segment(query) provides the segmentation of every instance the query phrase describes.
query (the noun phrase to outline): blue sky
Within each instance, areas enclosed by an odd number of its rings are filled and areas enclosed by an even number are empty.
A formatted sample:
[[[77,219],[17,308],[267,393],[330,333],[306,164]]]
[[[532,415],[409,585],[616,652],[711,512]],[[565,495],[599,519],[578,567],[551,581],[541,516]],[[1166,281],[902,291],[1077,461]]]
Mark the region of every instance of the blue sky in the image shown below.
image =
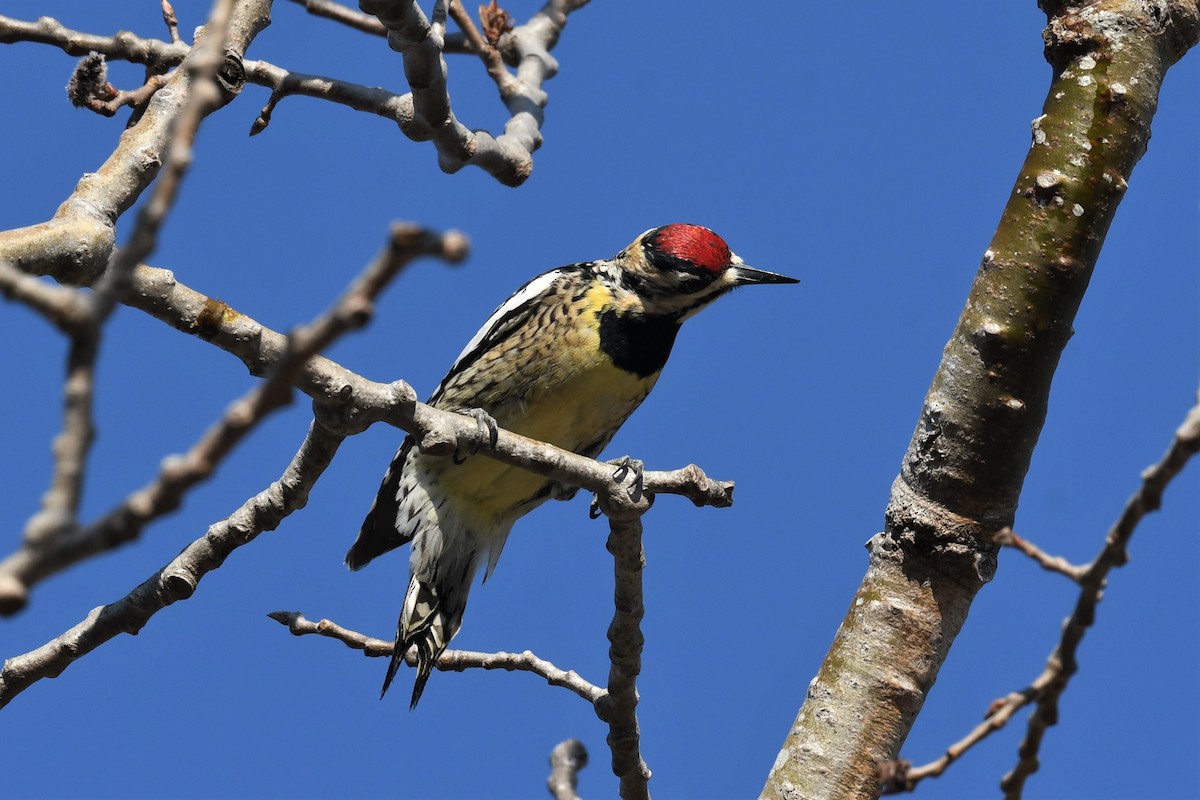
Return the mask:
[[[261,137],[245,136],[268,94],[254,85],[202,127],[193,171],[151,263],[173,269],[180,280],[281,331],[313,318],[379,248],[393,218],[466,231],[474,250],[464,267],[419,263],[388,290],[373,324],[328,354],[373,380],[405,379],[426,395],[491,310],[528,277],[556,265],[612,255],[645,228],[683,220],[715,228],[749,264],[802,278],[800,287],[751,288],[724,299],[685,326],[659,386],[609,448],[663,470],[691,463],[739,484],[733,509],[697,509],[684,499],[663,496],[646,519],[646,647],[640,684],[643,749],[660,799],[755,796],[868,563],[862,544],[882,527],[885,503],[924,395],[1023,158],[1050,79],[1040,36],[1046,18],[1029,3],[871,4],[856,24],[838,4],[762,3],[739,15],[728,4],[596,2],[572,16],[554,56],[560,60],[532,179],[513,191],[476,169],[442,175],[430,145],[407,141],[391,123],[309,99],[285,99]],[[402,434],[381,425],[347,442],[302,511],[236,553],[186,601],[164,610],[136,637],[120,637],[17,698],[0,716],[0,768],[8,797],[539,797],[553,744],[577,736],[593,755],[579,786],[584,797],[616,796],[601,725],[584,701],[522,673],[435,674],[416,713],[406,710],[407,681],[382,703],[376,698],[385,665],[317,637],[293,638],[265,614],[294,609],[378,636],[390,636],[406,579],[406,550],[350,575],[341,562]],[[1195,53],[1169,72],[1148,153],[1132,176],[1055,380],[1048,419],[1024,489],[1016,530],[1073,562],[1091,559],[1145,467],[1158,459],[1195,396],[1200,352],[1197,210],[1200,64]],[[1200,469],[1192,465],[1134,537],[1131,564],[1114,574],[1027,798],[1194,798],[1198,731]],[[183,451],[253,380],[233,357],[124,307],[107,330],[99,371],[97,427],[83,518],[92,519],[151,478],[164,455]],[[476,650],[528,650],[602,683],[612,588],[605,529],[579,500],[546,506],[517,525],[496,574],[474,593],[457,645]],[[1072,585],[1005,551],[997,578],[982,591],[903,752],[922,764],[976,725],[992,699],[1024,686],[1040,671],[1075,597]],[[184,506],[129,547],[38,585],[27,611],[0,624],[0,658],[29,651],[131,589],[281,472],[301,440],[310,415],[304,398],[263,425]],[[69,107],[63,90],[75,59],[44,45],[0,45],[6,123],[0,129],[0,227],[47,220],[78,179],[111,153],[126,115],[109,120]],[[59,427],[64,339],[22,307],[0,304],[0,362],[11,378],[0,398],[0,527],[12,547],[50,479],[50,441]],[[381,43],[280,3],[249,55],[293,69],[402,90],[400,59]],[[28,20],[47,13],[82,31],[164,36],[155,3],[8,2],[3,13]],[[1024,715],[918,792],[925,798],[995,797],[1024,730]],[[499,129],[505,114],[479,64],[461,56],[449,60],[453,107],[467,127]],[[177,3],[183,30],[199,25],[208,3]],[[129,88],[142,70],[114,65],[113,82]],[[538,3],[506,5],[522,21]]]

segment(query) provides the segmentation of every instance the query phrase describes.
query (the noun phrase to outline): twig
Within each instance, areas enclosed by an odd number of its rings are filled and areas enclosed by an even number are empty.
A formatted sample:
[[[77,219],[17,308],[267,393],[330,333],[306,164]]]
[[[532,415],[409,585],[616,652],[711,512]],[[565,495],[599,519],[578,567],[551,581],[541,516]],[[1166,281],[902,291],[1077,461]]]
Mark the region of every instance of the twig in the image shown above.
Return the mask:
[[[540,86],[557,72],[557,63],[549,54],[566,22],[567,15],[585,4],[587,0],[551,0],[525,24],[508,34],[519,67],[515,81],[504,70],[504,76],[492,75],[502,83],[500,91],[511,116],[503,134],[496,138],[483,131],[471,131],[458,120],[450,107],[445,60],[441,57],[445,42],[431,34],[430,23],[413,0],[361,0],[360,8],[375,15],[387,28],[389,45],[404,56],[404,72],[412,90],[412,118],[400,123],[406,135],[417,140],[432,140],[437,148],[439,165],[446,172],[455,172],[469,164],[479,166],[507,185],[520,185],[532,172],[532,154],[541,144],[540,128],[547,96]]]
[[[1038,752],[1046,730],[1058,721],[1058,702],[1070,679],[1078,669],[1077,650],[1086,632],[1094,622],[1096,608],[1101,599],[1109,571],[1128,562],[1127,545],[1138,524],[1147,512],[1158,510],[1166,487],[1200,449],[1200,401],[1190,411],[1177,431],[1165,455],[1160,461],[1143,472],[1141,486],[1127,502],[1119,519],[1109,532],[1103,548],[1097,557],[1086,569],[1080,580],[1081,590],[1074,609],[1064,625],[1060,641],[1049,658],[1041,680],[1045,678],[1045,689],[1038,694],[1036,708],[1029,718],[1025,737],[1020,746],[1018,763],[1002,779],[1000,785],[1008,800],[1020,798],[1026,778],[1038,769]]]
[[[291,385],[309,357],[339,336],[365,324],[372,313],[374,300],[403,267],[420,256],[433,255],[458,262],[466,253],[466,239],[454,231],[439,236],[410,224],[394,224],[387,249],[362,273],[325,315],[295,333],[277,361],[262,394],[247,405],[245,400],[230,407],[226,414],[196,442],[186,455],[167,458],[155,479],[91,525],[83,528],[65,523],[62,514],[49,515],[45,509],[27,526],[26,545],[19,551],[0,562],[0,614],[15,613],[27,603],[29,589],[41,580],[87,558],[135,540],[147,523],[177,508],[188,490],[210,476],[222,460],[267,413],[289,401]],[[47,529],[56,535],[30,534],[36,519],[38,530]]]
[[[607,741],[611,751],[612,771],[620,778],[619,793],[622,800],[649,799],[648,783],[651,773],[640,753],[640,729],[636,713],[638,698],[636,679],[641,671],[641,656],[644,640],[640,625],[644,614],[642,577],[645,561],[642,545],[642,524],[640,518],[624,518],[610,515],[610,533],[607,548],[614,558],[615,589],[614,594],[614,616],[608,632],[610,644],[610,668],[607,698],[596,706],[598,716],[610,726]]]
[[[84,176],[50,221],[0,233],[0,257],[29,274],[52,274],[61,284],[92,285],[107,268],[115,246],[115,224],[159,174],[161,165],[166,163],[178,122],[190,107],[194,88],[204,92],[211,82],[197,79],[190,67],[170,75],[167,85],[172,90],[156,92],[106,161],[100,167]],[[145,64],[150,72],[160,72],[191,57],[188,45],[145,40],[124,32],[112,37],[99,37],[72,31],[48,17],[31,23],[0,16],[0,42],[29,40],[53,44],[70,53],[85,54],[92,52]],[[269,18],[269,0],[237,0],[230,17],[228,47],[217,75],[221,82],[220,102],[226,102],[240,87],[240,56]],[[119,285],[123,278],[121,269],[114,269],[109,280]],[[221,39],[210,22],[208,40]],[[210,113],[217,105],[206,103],[202,113]],[[133,238],[130,245],[140,246]]]
[[[919,767],[911,767],[905,762],[885,762],[881,767],[881,789],[884,794],[912,791],[922,779],[939,776],[966,751],[1004,726],[1018,710],[1031,703],[1038,703],[1029,720],[1026,737],[1019,749],[1020,759],[1016,767],[1003,778],[1001,786],[1008,798],[1019,798],[1025,779],[1037,769],[1037,755],[1045,730],[1056,721],[1058,700],[1077,668],[1075,656],[1083,636],[1092,623],[1108,571],[1125,563],[1127,543],[1138,523],[1147,511],[1158,510],[1165,487],[1200,449],[1200,408],[1199,404],[1190,410],[1163,458],[1142,473],[1142,485],[1127,503],[1120,518],[1107,535],[1105,544],[1093,563],[1079,569],[1081,590],[1071,616],[1064,625],[1062,636],[1041,674],[1025,688],[993,702],[984,721],[962,739],[949,747],[939,759]]]
[[[995,535],[994,540],[997,544],[1015,549],[1025,554],[1046,570],[1064,575],[1073,581],[1079,583],[1086,571],[1087,567],[1072,564],[1060,556],[1051,556],[1031,542],[1018,535],[1009,527],[1005,527]]]
[[[74,289],[60,286],[21,271],[5,261],[0,260],[0,294],[11,300],[21,302],[69,335],[78,332],[91,322],[91,307],[84,294]]]
[[[295,73],[265,62],[245,62],[247,80],[272,88],[272,97],[252,127],[252,134],[264,130],[278,101],[293,95],[317,97],[394,120],[408,138],[418,141],[433,140],[438,150],[440,167],[450,173],[469,165],[479,166],[506,185],[520,185],[532,171],[532,154],[542,143],[540,132],[547,96],[540,86],[557,72],[557,62],[549,55],[565,25],[568,14],[586,4],[586,0],[551,0],[525,24],[504,35],[496,51],[509,63],[518,65],[517,75],[494,73],[511,116],[502,135],[495,137],[484,131],[471,132],[453,117],[446,88],[443,52],[474,50],[463,37],[448,36],[436,43],[429,38],[429,23],[412,0],[367,0],[367,4],[387,15],[398,10],[400,17],[387,16],[403,31],[411,14],[411,31],[391,36],[394,49],[406,48],[406,73],[419,90],[403,95],[325,77]],[[0,42],[33,41],[57,46],[72,54],[96,53],[149,65],[155,73],[181,62],[188,52],[186,44],[142,39],[126,32],[108,38],[74,31],[49,18],[28,22],[0,16]],[[490,74],[494,69],[494,55],[484,55]],[[0,239],[0,256],[6,254]]]
[[[359,12],[332,0],[291,0],[293,2],[303,6],[308,13],[338,22],[365,33],[382,37],[387,36],[387,30],[379,20],[373,16]]]
[[[281,478],[244,504],[229,517],[211,526],[205,534],[188,545],[180,555],[120,600],[94,609],[83,621],[39,648],[6,660],[0,672],[0,708],[36,681],[58,676],[75,661],[121,633],[137,634],[155,613],[176,601],[190,599],[204,575],[220,566],[234,550],[252,540],[265,530],[272,530],[288,515],[306,504],[309,491],[331,461],[343,437],[328,431],[314,421],[298,453]]]
[[[438,670],[459,672],[472,668],[530,672],[543,678],[551,685],[566,688],[594,705],[605,691],[590,683],[573,671],[563,670],[528,651],[519,654],[506,652],[488,653],[458,650],[445,651],[435,665]],[[298,612],[276,611],[267,616],[288,627],[295,636],[314,634],[341,641],[349,647],[361,651],[368,657],[390,657],[394,647],[393,642],[366,636],[343,627],[326,618],[314,623]],[[411,665],[415,665],[415,657],[411,652],[406,654],[406,661]]]
[[[472,50],[478,54],[484,65],[486,70],[497,86],[503,99],[507,102],[508,98],[517,96],[521,89],[520,82],[509,72],[498,49],[480,33],[460,0],[451,0],[448,11],[462,31]]]
[[[192,74],[188,98],[181,112],[168,122],[170,144],[165,165],[150,199],[140,212],[128,246],[111,259],[94,292],[86,296],[90,314],[84,322],[72,329],[65,384],[64,425],[53,445],[54,469],[50,488],[43,497],[41,509],[27,522],[21,547],[32,552],[51,546],[52,541],[77,528],[76,516],[80,502],[88,454],[94,438],[92,411],[95,361],[99,352],[102,328],[117,300],[126,291],[132,271],[139,261],[153,250],[159,229],[172,206],[180,181],[190,159],[190,144],[198,124],[213,103],[205,92],[215,91],[214,80],[225,50],[225,34],[234,0],[225,0],[215,6],[204,43],[187,58],[183,68]],[[89,95],[107,87],[103,57],[93,54],[84,59],[73,78],[71,89],[75,95]],[[6,574],[0,582],[0,614],[10,614],[23,607],[27,599],[27,588],[16,575]]]
[[[547,780],[547,787],[554,800],[579,800],[577,791],[579,771],[588,765],[588,753],[581,741],[572,738],[561,742],[552,749],[550,756],[551,773]]]
[[[172,43],[179,43],[181,39],[178,28],[178,21],[172,5],[169,0],[161,0],[162,11],[164,22],[167,28],[170,39]]]
[[[107,80],[107,67],[103,55],[93,52],[79,62],[68,84],[67,95],[74,106],[86,108],[107,117],[113,117],[122,106],[138,107],[144,103],[168,81],[167,75],[158,74],[149,76],[145,84],[137,89],[128,91],[115,89]]]

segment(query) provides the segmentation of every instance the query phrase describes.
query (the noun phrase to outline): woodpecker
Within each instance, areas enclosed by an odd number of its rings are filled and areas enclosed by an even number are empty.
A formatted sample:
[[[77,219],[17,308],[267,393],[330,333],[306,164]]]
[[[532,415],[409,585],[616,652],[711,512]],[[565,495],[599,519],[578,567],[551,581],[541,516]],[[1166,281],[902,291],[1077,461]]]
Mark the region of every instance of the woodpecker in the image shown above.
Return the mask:
[[[474,415],[486,423],[595,458],[657,382],[682,323],[725,293],[741,285],[798,283],[796,279],[748,267],[712,230],[692,224],[671,224],[646,231],[613,258],[555,268],[530,280],[497,309],[467,345],[428,401],[435,408]],[[398,622],[394,651],[380,695],[385,695],[407,651],[415,646],[416,676],[410,708],[416,706],[437,659],[458,632],[477,567],[486,564],[484,580],[492,573],[514,522],[549,498],[565,499],[575,492],[532,472],[478,455],[450,458],[422,455],[410,436],[399,447],[345,562],[356,571],[378,556],[411,541],[410,578]]]

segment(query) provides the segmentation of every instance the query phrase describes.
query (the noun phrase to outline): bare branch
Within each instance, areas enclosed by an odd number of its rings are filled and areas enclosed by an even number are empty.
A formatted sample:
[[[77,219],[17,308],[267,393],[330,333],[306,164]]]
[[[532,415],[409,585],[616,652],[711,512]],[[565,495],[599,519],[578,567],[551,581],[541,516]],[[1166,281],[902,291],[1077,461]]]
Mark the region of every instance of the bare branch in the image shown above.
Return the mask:
[[[178,28],[178,21],[172,5],[169,0],[161,0],[162,11],[164,22],[167,28],[170,39],[172,43],[179,43],[181,40]]]
[[[168,161],[167,155],[177,123],[190,104],[195,86],[208,86],[210,81],[195,81],[191,68],[172,72],[166,84],[172,91],[156,91],[135,125],[123,133],[116,149],[100,168],[84,176],[50,221],[0,233],[0,257],[30,274],[50,274],[64,284],[91,285],[107,266],[115,245],[115,225],[118,218],[133,205],[158,174],[161,165]],[[123,32],[112,37],[97,37],[72,31],[45,17],[32,24],[0,16],[0,42],[39,41],[58,46],[70,53],[85,54],[92,51],[145,64],[155,72],[184,60],[192,50],[187,45],[147,41]],[[228,46],[218,75],[222,86],[218,103],[205,103],[200,115],[211,113],[220,103],[227,102],[241,85],[240,56],[269,18],[269,0],[236,0],[230,16]],[[122,283],[122,270],[117,269],[110,280]]]
[[[1077,668],[1075,656],[1083,636],[1092,622],[1110,569],[1124,564],[1125,548],[1137,524],[1147,511],[1158,510],[1165,487],[1200,449],[1200,406],[1199,402],[1189,412],[1164,456],[1158,463],[1144,471],[1140,488],[1127,503],[1121,517],[1107,535],[1105,544],[1094,561],[1085,568],[1072,567],[1082,573],[1075,579],[1081,586],[1075,609],[1064,625],[1062,636],[1042,673],[1026,687],[993,702],[983,722],[946,750],[940,758],[920,767],[912,767],[906,762],[884,762],[881,766],[880,781],[883,794],[912,791],[923,779],[940,775],[966,751],[1006,725],[1016,711],[1035,701],[1038,706],[1030,718],[1026,737],[1020,747],[1020,762],[1004,779],[1001,785],[1009,798],[1020,797],[1025,779],[1037,769],[1037,755],[1045,730],[1057,720],[1057,702]],[[1063,570],[1047,567],[1056,573]]]
[[[404,72],[412,89],[412,120],[400,123],[406,135],[416,140],[432,140],[437,148],[440,168],[452,173],[469,164],[480,166],[506,185],[520,185],[532,171],[532,154],[541,144],[540,128],[547,96],[540,86],[557,71],[557,62],[549,55],[571,12],[582,6],[587,0],[550,0],[530,21],[508,34],[520,66],[514,82],[503,79],[502,95],[511,116],[503,134],[496,138],[483,131],[470,131],[458,121],[450,107],[442,40],[432,35],[429,22],[413,0],[361,0],[360,8],[375,15],[387,27],[389,45],[404,56]]]
[[[543,678],[551,685],[566,688],[594,705],[604,694],[604,690],[588,682],[573,671],[563,670],[528,651],[521,653],[485,653],[457,650],[445,651],[435,665],[438,670],[459,672],[473,668],[531,672]],[[296,636],[315,634],[340,641],[353,649],[359,650],[369,657],[390,657],[394,648],[394,642],[370,637],[345,628],[327,619],[314,622],[307,619],[299,612],[278,611],[267,615],[286,626]],[[406,662],[415,666],[415,655],[411,652],[406,654]]]
[[[93,52],[79,62],[67,88],[68,97],[74,106],[86,108],[107,117],[113,117],[122,106],[138,107],[148,101],[151,96],[167,82],[167,75],[151,75],[144,85],[134,90],[118,90],[107,81],[107,70],[103,55]]]
[[[281,478],[244,504],[229,517],[211,526],[205,534],[188,545],[180,555],[120,600],[95,609],[79,624],[37,649],[6,660],[0,672],[0,708],[36,681],[58,676],[75,661],[121,633],[137,634],[154,614],[174,602],[191,598],[204,575],[220,566],[235,549],[251,541],[264,531],[274,529],[287,516],[305,505],[311,488],[331,461],[343,438],[314,422],[298,452]]]
[[[250,130],[253,135],[266,128],[276,104],[285,96],[302,95],[323,98],[394,120],[406,136],[416,141],[434,140],[441,168],[450,173],[469,165],[479,166],[507,185],[520,185],[532,171],[532,154],[541,144],[541,128],[547,96],[540,86],[557,72],[557,63],[550,55],[570,13],[586,4],[586,0],[550,0],[528,22],[503,35],[498,48],[473,49],[481,54],[511,115],[502,135],[495,137],[484,131],[471,131],[457,121],[450,109],[443,52],[460,48],[465,39],[430,36],[431,27],[413,0],[365,0],[364,7],[391,21],[390,45],[405,54],[405,73],[415,92],[403,95],[328,78],[292,72],[264,62],[246,62],[247,80],[272,87],[272,97]],[[75,32],[50,19],[27,22],[0,16],[0,42],[35,41],[58,46],[70,53],[83,54],[93,51],[110,57],[152,64],[156,73],[182,60],[188,51],[185,44],[141,39],[125,32],[111,38]],[[7,252],[0,238],[0,255],[26,267],[13,251],[19,251],[14,241]],[[500,62],[500,52],[504,60],[518,65],[517,76],[510,75]],[[43,266],[26,270],[42,273],[50,270]],[[46,232],[23,229],[31,234]]]
[[[223,57],[225,38],[233,1],[225,0],[215,6],[205,40],[185,61],[184,70],[191,74],[191,90],[181,111],[168,121],[166,135],[171,141],[165,164],[149,202],[141,210],[128,246],[111,259],[108,268],[87,300],[90,307],[90,318],[72,331],[65,387],[64,429],[54,440],[54,470],[50,489],[44,496],[41,510],[30,519],[24,533],[22,548],[35,552],[77,527],[76,518],[81,496],[88,454],[94,439],[92,408],[95,361],[100,348],[101,330],[119,296],[125,293],[133,267],[155,247],[157,232],[170,209],[191,155],[191,142],[208,106],[215,106],[215,77]],[[73,99],[84,103],[99,92],[114,91],[107,83],[103,57],[93,53],[81,63],[72,80]],[[27,586],[15,575],[8,574],[0,582],[0,613],[13,613],[27,602]]]
[[[5,261],[0,260],[0,294],[11,300],[21,302],[48,320],[65,333],[72,335],[88,325],[92,321],[91,306],[84,294],[74,289],[60,286],[17,269]]]
[[[293,2],[303,6],[308,13],[338,22],[365,33],[382,37],[387,36],[387,30],[381,22],[373,16],[359,12],[332,0],[291,0]]]
[[[1086,567],[1074,565],[1059,556],[1051,556],[1032,543],[1016,534],[1010,527],[1005,527],[998,532],[995,537],[996,544],[1012,548],[1022,552],[1048,571],[1060,573],[1078,584],[1086,571]]]
[[[588,764],[588,753],[582,742],[576,739],[568,739],[555,746],[550,755],[551,773],[547,780],[547,787],[554,800],[579,800],[577,791],[578,781],[578,772]]]
[[[24,548],[0,562],[0,614],[13,614],[26,604],[29,590],[35,583],[84,559],[135,540],[146,524],[178,507],[187,491],[213,474],[220,463],[267,414],[290,401],[291,386],[309,358],[345,333],[363,326],[371,316],[375,299],[389,282],[413,259],[433,254],[454,262],[464,258],[466,250],[466,239],[455,231],[439,236],[410,224],[395,224],[386,250],[356,279],[325,315],[291,336],[261,388],[229,408],[223,417],[198,440],[187,454],[166,459],[155,479],[87,528],[63,527],[74,519],[72,505],[67,516],[48,500],[43,510],[28,526]],[[81,463],[79,458],[59,459],[64,464]]]
[[[636,713],[638,698],[636,679],[641,671],[641,656],[644,640],[640,625],[644,614],[642,579],[645,560],[642,544],[642,522],[637,516],[618,515],[610,517],[610,533],[607,548],[614,558],[615,591],[614,596],[614,615],[608,634],[610,645],[610,669],[607,697],[595,705],[598,716],[610,726],[607,740],[612,756],[612,770],[620,780],[620,795],[622,799],[649,798],[648,783],[651,773],[640,753],[640,730]]]
[[[1119,519],[1108,533],[1104,547],[1080,578],[1081,590],[1074,609],[1064,625],[1061,640],[1048,660],[1046,668],[1038,682],[1044,681],[1046,687],[1037,696],[1037,705],[1028,722],[1026,735],[1019,748],[1019,762],[1001,781],[1001,788],[1010,800],[1021,796],[1025,780],[1038,769],[1038,754],[1045,731],[1058,721],[1058,701],[1078,667],[1076,658],[1079,646],[1087,630],[1094,622],[1096,608],[1102,596],[1109,571],[1127,563],[1127,545],[1138,524],[1147,512],[1158,510],[1166,487],[1200,449],[1200,402],[1186,415],[1163,459],[1143,472],[1141,487],[1128,501]]]

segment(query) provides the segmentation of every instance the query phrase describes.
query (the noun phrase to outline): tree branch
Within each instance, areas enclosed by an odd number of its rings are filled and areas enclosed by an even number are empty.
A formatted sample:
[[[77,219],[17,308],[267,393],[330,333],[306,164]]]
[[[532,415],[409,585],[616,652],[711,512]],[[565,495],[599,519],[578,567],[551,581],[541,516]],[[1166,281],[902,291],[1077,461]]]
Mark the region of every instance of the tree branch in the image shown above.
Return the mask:
[[[95,609],[79,624],[37,649],[6,660],[0,672],[0,709],[37,680],[56,677],[77,660],[121,633],[137,634],[153,615],[172,603],[191,598],[203,576],[220,566],[235,549],[251,541],[265,530],[273,530],[285,517],[306,504],[310,489],[331,461],[343,437],[330,432],[314,421],[300,449],[281,478],[244,504],[227,518],[211,526],[205,535],[189,544],[181,554],[120,600]]]
[[[1078,584],[1087,568],[1072,564],[1060,556],[1051,556],[1031,542],[1016,534],[1011,528],[1005,527],[995,535],[995,543],[1003,547],[1008,547],[1018,550],[1036,562],[1045,570],[1062,574]]]
[[[139,261],[154,250],[157,233],[170,210],[183,175],[191,159],[191,142],[202,117],[220,103],[215,79],[224,57],[227,30],[234,2],[225,0],[215,6],[204,41],[190,53],[181,68],[191,88],[180,112],[169,119],[164,134],[169,141],[166,162],[148,202],[141,209],[128,245],[113,256],[92,293],[83,300],[89,308],[85,320],[70,329],[71,344],[68,358],[63,431],[54,440],[54,471],[50,489],[44,496],[41,509],[26,525],[22,547],[34,552],[52,546],[53,541],[77,528],[76,518],[81,496],[88,454],[94,438],[92,415],[95,361],[99,352],[102,329],[118,298],[128,287],[130,274]],[[97,83],[106,85],[103,58],[92,55],[83,61],[71,82],[75,94],[95,94]],[[14,575],[0,573],[0,614],[12,613],[25,605],[28,588]]]
[[[1126,544],[1144,513],[1159,509],[1163,490],[1200,449],[1200,402],[1189,411],[1162,460],[1142,473],[1142,485],[1127,503],[1120,518],[1107,535],[1105,544],[1095,559],[1085,567],[1071,567],[1081,574],[1075,580],[1081,587],[1074,611],[1064,625],[1061,638],[1042,673],[1026,687],[993,702],[984,721],[959,741],[950,746],[940,758],[916,768],[903,761],[892,762],[882,770],[881,789],[884,794],[912,791],[923,779],[939,776],[969,749],[1005,726],[1014,714],[1029,703],[1037,702],[1037,709],[1030,718],[1027,736],[1020,748],[1020,763],[1003,779],[1002,786],[1008,797],[1019,797],[1025,779],[1037,769],[1037,752],[1046,728],[1057,720],[1057,701],[1077,668],[1075,655],[1084,634],[1094,619],[1095,609],[1101,598],[1109,569],[1124,565]],[[1047,567],[1052,571],[1061,572],[1058,568]]]
[[[418,257],[433,255],[455,263],[466,255],[466,239],[455,231],[439,236],[410,224],[394,224],[387,249],[361,274],[323,316],[283,340],[282,347],[259,391],[232,405],[223,417],[198,440],[187,454],[166,459],[156,478],[85,529],[74,524],[73,507],[67,525],[58,504],[47,506],[29,523],[23,548],[0,562],[0,614],[12,614],[25,606],[29,590],[35,583],[84,559],[135,540],[146,524],[178,507],[187,491],[212,475],[219,464],[266,415],[290,401],[291,386],[309,358],[342,335],[365,325],[373,312],[375,299],[405,266]]]
[[[28,274],[51,275],[64,284],[91,285],[107,266],[115,244],[115,225],[118,218],[133,205],[158,174],[161,165],[167,162],[166,151],[171,145],[176,123],[189,107],[195,87],[208,82],[194,80],[193,69],[179,69],[169,77],[163,91],[155,92],[138,121],[123,133],[113,154],[94,172],[84,176],[50,221],[0,233],[0,257]],[[70,53],[96,52],[145,64],[159,71],[184,61],[192,50],[185,45],[150,42],[123,32],[111,38],[76,33],[45,17],[32,24],[0,16],[0,42],[39,41],[58,46]],[[227,47],[221,69],[222,89],[218,103],[204,103],[199,113],[204,117],[241,90],[241,55],[269,20],[269,0],[236,0],[229,19]]]
[[[1144,152],[1163,74],[1200,37],[1200,17],[1194,0],[1147,4],[1131,0],[1105,0],[1077,5],[1059,17],[1050,8],[1046,55],[1055,70],[1041,117],[1034,122],[1033,143],[928,394],[887,508],[885,531],[870,540],[870,566],[766,782],[762,797],[869,798],[878,790],[877,764],[894,760],[964,621],[975,593],[994,575],[996,560],[995,531],[1011,525],[1026,472],[1045,417],[1052,378],[1106,234],[1133,168]]]
[[[1001,788],[1009,800],[1020,798],[1026,778],[1038,769],[1038,751],[1047,728],[1057,723],[1058,702],[1070,679],[1078,669],[1077,656],[1078,648],[1087,630],[1094,622],[1096,608],[1103,594],[1109,571],[1128,562],[1127,545],[1138,524],[1147,512],[1160,509],[1163,490],[1200,449],[1200,403],[1188,413],[1163,458],[1143,473],[1141,487],[1127,502],[1121,516],[1108,533],[1103,549],[1087,568],[1080,580],[1081,590],[1071,615],[1065,622],[1060,642],[1050,656],[1045,670],[1035,683],[1045,686],[1036,696],[1037,706],[1029,718],[1026,735],[1020,746],[1018,763],[1001,781]]]
[[[496,138],[484,131],[471,131],[459,122],[451,109],[447,88],[443,38],[432,35],[428,19],[413,0],[361,0],[360,7],[380,20],[387,29],[389,46],[403,55],[405,76],[411,88],[412,117],[400,123],[406,135],[415,140],[432,140],[437,148],[439,165],[445,172],[455,172],[469,164],[480,166],[506,185],[519,186],[532,172],[532,154],[541,144],[540,128],[547,96],[540,86],[557,72],[557,63],[548,52],[554,46],[570,12],[582,7],[588,0],[551,0],[525,24],[509,33],[519,66],[515,82],[492,75],[501,82],[501,94],[511,116],[503,134]]]

